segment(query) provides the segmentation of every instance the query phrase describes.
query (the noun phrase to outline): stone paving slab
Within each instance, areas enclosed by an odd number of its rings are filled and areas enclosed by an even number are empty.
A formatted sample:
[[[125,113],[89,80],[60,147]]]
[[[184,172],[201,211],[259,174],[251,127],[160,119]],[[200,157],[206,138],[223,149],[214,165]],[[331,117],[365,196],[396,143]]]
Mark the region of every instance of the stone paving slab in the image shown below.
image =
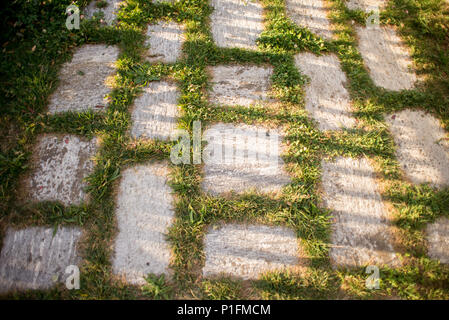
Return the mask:
[[[281,157],[282,149],[281,142],[283,136],[276,130],[271,130],[261,127],[246,125],[236,125],[219,123],[211,126],[203,133],[203,140],[208,141],[203,153],[204,167],[203,189],[213,195],[223,194],[229,192],[243,193],[252,190],[264,193],[280,191],[284,185],[290,183],[290,179],[283,167],[284,163]]]
[[[389,90],[398,91],[405,89],[410,89],[414,88],[417,77],[415,73],[411,69],[413,65],[411,57],[402,41],[393,28],[387,27],[356,27],[359,43],[358,47],[371,77],[376,85]]]
[[[95,138],[89,141],[84,140],[77,136],[73,135],[60,136],[58,135],[44,135],[39,137],[33,156],[34,160],[34,168],[27,182],[30,197],[34,200],[39,201],[59,201],[66,205],[78,205],[87,200],[87,195],[84,191],[86,185],[83,180],[92,172],[94,164],[93,159],[97,151],[97,141]]]
[[[211,32],[217,47],[251,49],[256,50],[257,46],[256,42],[264,28],[263,21],[263,8],[259,1],[231,0],[212,0],[211,5],[214,9],[211,15]]]
[[[144,90],[143,94],[136,99],[134,109],[132,113],[132,124],[131,135],[135,138],[144,138],[164,140],[168,140],[171,134],[175,131],[177,119],[180,111],[177,105],[177,101],[179,97],[179,91],[175,83],[164,81],[153,81]]]
[[[354,10],[359,9],[366,12],[372,10],[377,7],[380,11],[381,10],[385,7],[388,1],[389,0],[351,0],[347,1],[346,5],[350,10]]]
[[[306,52],[295,55],[295,65],[303,73],[310,77],[310,82],[306,87],[305,99],[306,103],[305,108],[317,122],[320,130],[340,130],[342,127],[349,128],[353,127],[356,123],[351,114],[351,105],[350,96],[345,86],[347,82],[346,76],[341,69],[338,58],[334,55],[317,56],[312,53]]]
[[[174,217],[174,213],[172,205],[173,200],[171,190],[167,184],[168,166],[162,163],[153,163],[146,165],[140,165],[128,168],[122,172],[122,176],[118,192],[116,214],[119,232],[115,242],[115,256],[113,260],[113,272],[123,277],[130,283],[140,285],[146,284],[144,278],[150,273],[155,274],[169,274],[169,265],[171,253],[169,244],[166,240],[166,235]]]
[[[77,252],[77,245],[82,233],[80,228],[59,227],[55,235],[53,236],[54,228],[35,227],[31,227],[21,230],[7,229],[0,257],[0,293],[5,293],[17,290],[26,290],[37,289],[42,290],[51,288],[57,283],[64,283],[70,274],[65,274],[66,268],[71,265],[79,266],[80,258]]]
[[[325,5],[325,1],[321,0],[286,0],[286,8],[287,16],[291,18],[294,23],[301,27],[306,27],[312,32],[328,40],[332,40],[333,34],[332,27],[327,15],[328,10]]]
[[[87,18],[92,18],[100,12],[103,12],[103,18],[102,18],[108,25],[112,25],[113,23],[116,19],[117,12],[119,11],[121,3],[125,1],[121,0],[106,0],[107,4],[107,6],[103,8],[98,8],[97,3],[100,1],[92,0],[89,4],[85,9],[84,14],[85,14]]]
[[[205,265],[203,269],[203,277],[210,277],[222,275],[247,279],[258,279],[261,273],[297,267],[299,264],[298,253],[298,242],[295,234],[291,229],[283,227],[275,227],[260,225],[249,225],[229,224],[217,228],[211,227],[205,237]]]
[[[331,264],[349,267],[368,265],[385,265],[396,266],[400,263],[393,249],[392,233],[390,228],[391,222],[386,208],[383,203],[375,181],[375,172],[366,158],[356,159],[339,157],[332,162],[322,161],[322,185],[324,205],[331,210],[334,217],[331,239],[332,245],[330,251]]]
[[[209,101],[216,104],[229,106],[236,105],[244,106],[248,107],[257,103],[261,103],[269,101],[268,93],[271,88],[271,76],[273,72],[272,67],[262,66],[225,65],[221,65],[208,68],[212,78],[212,90],[209,94]]]
[[[182,56],[182,47],[185,40],[184,29],[183,25],[170,21],[161,21],[154,25],[149,25],[146,33],[147,37],[145,44],[149,48],[147,53],[146,60],[152,63],[160,62],[165,63],[174,63]]]
[[[106,95],[110,93],[111,89],[107,83],[109,79],[115,72],[114,64],[118,57],[119,53],[119,49],[114,46],[108,46],[100,44],[87,44],[77,49],[71,61],[64,64],[59,74],[59,85],[54,93],[50,96],[49,113],[53,114],[68,111],[81,112],[90,109],[96,111],[100,111],[105,109],[107,105]]]
[[[396,155],[399,162],[407,177],[415,184],[429,183],[434,186],[438,187],[449,186],[449,136],[444,130],[438,119],[422,111],[406,110],[385,116],[385,118],[393,135],[396,146]]]
[[[433,223],[428,224],[426,231],[426,236],[428,243],[428,255],[433,259],[439,260],[440,262],[445,264],[449,264],[449,219],[446,217],[441,217]]]

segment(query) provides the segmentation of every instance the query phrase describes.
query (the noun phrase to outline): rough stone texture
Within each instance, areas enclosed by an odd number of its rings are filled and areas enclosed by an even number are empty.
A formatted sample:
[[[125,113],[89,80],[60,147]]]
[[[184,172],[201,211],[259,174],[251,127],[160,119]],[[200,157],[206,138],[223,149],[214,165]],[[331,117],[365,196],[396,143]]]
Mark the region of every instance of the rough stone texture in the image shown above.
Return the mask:
[[[253,189],[259,192],[279,192],[283,185],[290,183],[290,179],[283,168],[284,163],[280,156],[282,151],[280,134],[275,130],[270,130],[260,127],[245,125],[236,125],[220,123],[213,125],[204,132],[203,140],[208,141],[203,153],[204,167],[203,189],[213,195],[234,191],[240,193]]]
[[[347,81],[345,75],[341,69],[338,59],[335,55],[317,56],[311,53],[300,53],[295,56],[295,63],[302,73],[310,77],[310,82],[306,88],[306,109],[318,123],[320,130],[338,130],[342,127],[349,128],[355,126],[355,120],[351,114],[351,103],[349,94],[345,87]]]
[[[319,0],[286,0],[286,8],[287,14],[292,20],[296,24],[301,27],[307,27],[312,32],[326,39],[331,40],[333,35],[331,24],[327,16],[327,9],[325,5],[325,1]]]
[[[331,262],[335,265],[349,266],[380,265],[387,264],[393,266],[398,265],[399,261],[393,249],[390,221],[387,210],[383,204],[375,182],[374,171],[366,158],[356,159],[339,157],[333,162],[322,161],[322,168],[323,174],[322,179],[323,197],[325,206],[333,211],[334,221],[331,239],[333,245],[330,250]]]
[[[380,10],[385,7],[388,1],[389,0],[351,0],[347,1],[346,5],[350,10],[354,10],[359,9],[363,11],[368,11],[372,10],[377,7]]]
[[[376,85],[391,90],[397,91],[405,89],[412,89],[417,79],[416,75],[411,69],[412,65],[412,61],[408,52],[394,29],[385,27],[371,27],[367,28],[361,27],[357,27],[357,32],[359,40],[359,49],[361,54],[373,80]]]
[[[58,282],[64,283],[69,274],[65,274],[66,268],[71,265],[78,265],[80,261],[77,252],[77,244],[80,238],[82,231],[78,228],[59,227],[57,233],[53,236],[54,228],[32,227],[20,230],[8,229],[3,242],[3,246],[0,257],[0,293],[4,293],[17,290],[43,289],[48,289],[53,286]]]
[[[92,18],[100,12],[103,12],[104,14],[102,19],[109,25],[113,25],[112,24],[116,19],[116,15],[120,8],[121,2],[123,2],[123,0],[107,0],[108,5],[106,7],[102,8],[98,8],[96,3],[100,1],[92,0],[88,6],[86,8],[84,12],[87,18]]]
[[[39,138],[34,154],[35,167],[28,181],[29,194],[32,199],[39,201],[60,201],[65,205],[77,205],[87,200],[87,196],[83,189],[87,186],[82,180],[89,175],[93,168],[93,158],[97,150],[97,140],[93,139],[89,141],[85,141],[74,135],[67,135],[63,137],[51,135],[44,135]]]
[[[439,260],[442,263],[449,264],[449,219],[445,217],[442,217],[427,226],[426,232],[428,244],[428,255],[433,259]]]
[[[257,225],[248,225],[231,224],[216,228],[211,228],[205,238],[205,251],[206,261],[203,270],[203,276],[206,277],[222,275],[238,277],[245,279],[257,279],[261,273],[295,267],[299,264],[298,253],[298,244],[296,236],[294,232],[288,228]]]
[[[118,192],[116,213],[119,232],[115,242],[115,257],[113,261],[113,272],[122,276],[130,283],[140,285],[145,284],[144,277],[150,273],[157,274],[168,274],[168,269],[170,258],[170,247],[165,238],[174,217],[171,190],[167,184],[168,167],[160,162],[151,164],[134,166],[123,171],[121,181]]]
[[[111,89],[106,83],[107,79],[113,75],[115,71],[114,64],[118,57],[119,52],[118,47],[96,44],[94,45],[85,45],[77,49],[71,61],[64,64],[59,74],[59,86],[50,98],[49,109],[49,113],[53,114],[61,112],[72,111],[78,112],[92,109],[95,111],[104,110],[107,104],[106,95],[110,93]]]
[[[161,21],[155,25],[149,25],[147,31],[147,39],[145,44],[149,49],[146,58],[147,61],[151,62],[174,63],[181,57],[182,51],[182,46],[185,39],[183,26],[174,22]]]
[[[212,90],[209,95],[210,102],[222,105],[231,105],[250,106],[257,103],[262,103],[269,100],[267,93],[270,90],[271,84],[270,78],[273,72],[272,67],[245,66],[235,65],[219,65],[209,69],[212,76]]]
[[[386,121],[389,125],[397,147],[396,154],[401,167],[412,182],[418,184],[425,183],[429,183],[435,186],[440,187],[449,185],[449,137],[442,127],[438,119],[422,111],[404,110],[386,116]]]
[[[211,5],[214,9],[211,15],[211,29],[212,35],[218,47],[253,49],[257,49],[256,41],[259,37],[264,28],[263,23],[263,9],[261,4],[256,1],[232,0],[212,0]]]
[[[176,84],[165,81],[159,82],[151,82],[144,90],[143,94],[136,99],[134,109],[132,115],[132,119],[133,125],[131,131],[132,136],[136,138],[146,138],[163,140],[167,140],[176,128],[176,121],[179,114],[179,109],[177,105],[177,101],[179,96],[179,92]]]

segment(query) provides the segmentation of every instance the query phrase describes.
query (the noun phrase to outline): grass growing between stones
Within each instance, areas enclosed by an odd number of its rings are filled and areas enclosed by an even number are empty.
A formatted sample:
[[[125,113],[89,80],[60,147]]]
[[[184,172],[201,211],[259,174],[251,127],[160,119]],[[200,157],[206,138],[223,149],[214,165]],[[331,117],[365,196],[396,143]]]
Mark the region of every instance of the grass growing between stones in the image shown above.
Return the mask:
[[[26,16],[14,16],[24,27],[13,27],[15,32],[3,40],[2,60],[1,93],[0,224],[0,240],[7,226],[44,225],[80,225],[87,231],[81,250],[84,261],[81,271],[81,290],[68,291],[62,286],[48,291],[15,294],[13,298],[64,298],[85,299],[108,298],[163,298],[232,299],[246,298],[287,299],[391,298],[420,299],[449,299],[449,268],[427,258],[423,233],[425,225],[441,216],[449,216],[449,189],[437,191],[428,186],[414,186],[406,182],[395,158],[393,140],[383,119],[384,114],[408,108],[420,107],[433,112],[449,130],[448,6],[439,0],[393,0],[381,14],[381,23],[395,24],[412,50],[417,72],[426,80],[414,90],[391,92],[375,87],[366,70],[357,48],[355,24],[364,24],[366,14],[360,11],[348,11],[341,0],[329,0],[332,22],[336,28],[336,40],[329,42],[296,25],[286,16],[284,0],[264,0],[265,30],[258,41],[259,51],[217,48],[212,40],[209,27],[211,10],[206,0],[191,0],[155,4],[141,0],[128,0],[118,15],[120,22],[111,28],[97,21],[82,21],[80,30],[68,31],[65,27],[65,8],[71,1],[41,4],[42,11],[48,18],[39,23]],[[130,107],[134,99],[149,82],[169,77],[177,81],[181,90],[179,127],[192,132],[193,121],[200,120],[203,129],[216,122],[256,124],[284,129],[286,150],[284,161],[293,181],[277,196],[250,193],[212,198],[201,191],[202,165],[171,165],[170,183],[175,193],[176,219],[167,236],[174,255],[170,268],[175,272],[171,280],[150,276],[144,288],[127,285],[112,275],[111,260],[116,232],[115,197],[121,170],[134,164],[157,160],[169,161],[170,150],[174,142],[137,141],[130,138]],[[319,183],[321,158],[338,155],[357,157],[367,155],[375,166],[382,189],[382,197],[391,204],[398,230],[398,247],[403,254],[404,266],[396,269],[382,268],[380,290],[367,290],[365,268],[347,270],[330,268],[329,255],[330,212],[320,207]],[[291,227],[297,234],[308,262],[304,272],[275,272],[266,274],[256,281],[241,281],[229,278],[203,279],[200,272],[204,264],[203,241],[207,227],[219,222],[254,222]],[[96,160],[95,172],[87,178],[91,200],[88,204],[66,208],[57,203],[23,204],[16,202],[20,177],[26,173],[36,137],[41,133],[71,133],[90,138],[97,135],[101,140],[101,148]],[[47,99],[56,86],[57,72],[74,48],[85,43],[117,44],[121,51],[117,65],[118,71],[107,112],[66,113],[53,116],[46,115]],[[347,85],[358,122],[356,128],[328,133],[319,131],[304,109],[304,85],[309,80],[294,67],[293,55],[305,51],[324,54],[331,52],[338,56],[348,79]],[[207,100],[207,89],[211,87],[205,67],[227,63],[273,65],[272,96],[279,101],[271,107],[233,108],[211,106]],[[161,19],[171,19],[185,25],[186,33],[182,59],[174,64],[150,64],[142,59],[147,24]],[[76,1],[79,6],[85,5],[87,1]]]

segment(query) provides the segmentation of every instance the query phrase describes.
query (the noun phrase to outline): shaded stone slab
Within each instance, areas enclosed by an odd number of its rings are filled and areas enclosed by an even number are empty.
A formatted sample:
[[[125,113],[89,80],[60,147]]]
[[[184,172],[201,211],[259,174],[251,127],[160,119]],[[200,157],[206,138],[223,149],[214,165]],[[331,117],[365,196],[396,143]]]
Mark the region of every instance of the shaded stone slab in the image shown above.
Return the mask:
[[[27,183],[29,190],[30,197],[34,200],[41,201],[59,201],[66,205],[78,205],[82,202],[87,200],[87,195],[83,189],[87,186],[83,180],[92,172],[94,164],[93,159],[97,151],[97,139],[87,141],[75,135],[58,136],[52,135],[43,135],[38,138],[38,142],[33,154],[34,160],[34,169]]]
[[[449,264],[449,218],[443,217],[438,219],[433,223],[428,224],[426,231],[426,236],[428,244],[428,254],[430,258],[438,260],[442,263]]]
[[[299,252],[297,239],[295,234],[291,229],[282,227],[275,227],[260,225],[249,225],[229,224],[217,228],[211,227],[205,237],[204,243],[205,257],[205,265],[203,269],[203,277],[209,277],[222,275],[247,279],[258,279],[261,274],[270,271],[283,270],[295,267],[299,265],[299,261],[298,256]]]
[[[324,205],[331,210],[334,217],[331,239],[332,245],[330,252],[330,257],[332,264],[350,267],[354,266],[375,265],[384,265],[397,266],[399,261],[394,251],[391,229],[391,220],[379,194],[375,180],[375,172],[366,158],[356,159],[339,157],[332,162],[322,161],[322,185]]]
[[[185,41],[184,28],[182,25],[174,22],[161,21],[157,24],[153,25],[149,25],[146,33],[147,37],[145,44],[149,48],[146,56],[146,60],[153,63],[157,62],[168,63],[174,63],[181,57],[183,41]]]
[[[169,273],[168,269],[171,255],[170,245],[166,240],[166,235],[174,217],[174,213],[172,205],[173,200],[170,189],[167,183],[168,167],[162,163],[154,163],[146,165],[140,165],[123,170],[117,197],[117,204],[116,213],[119,231],[115,243],[115,256],[113,260],[113,272],[124,277],[126,281],[133,284],[142,285],[146,283],[144,279],[149,273],[160,275]]]
[[[438,119],[422,111],[404,110],[400,112],[396,112],[385,117],[388,124],[393,135],[396,146],[396,155],[402,169],[410,180],[415,184],[429,183],[434,186],[441,187],[449,185],[449,137],[442,127]]]
[[[374,10],[374,8],[379,8],[379,10],[383,9],[386,5],[388,1],[389,0],[351,0],[347,1],[346,5],[350,10],[354,10],[359,9],[363,11],[367,11]]]
[[[18,230],[8,228],[5,236],[0,257],[0,293],[5,293],[17,290],[26,290],[37,289],[42,290],[51,288],[57,283],[65,283],[67,277],[72,273],[65,274],[66,268],[71,265],[78,266],[81,260],[77,252],[77,245],[83,231],[78,228],[59,227],[55,235],[53,236],[54,228],[34,227]]]
[[[356,28],[359,41],[358,47],[372,79],[377,86],[390,90],[397,91],[405,89],[413,89],[417,80],[416,74],[411,70],[412,66],[412,61],[408,52],[405,46],[393,28],[387,27],[371,27],[367,28],[361,27]]]
[[[276,130],[271,130],[261,127],[245,125],[236,125],[219,123],[213,125],[204,132],[203,139],[208,142],[203,152],[204,168],[203,190],[211,194],[216,195],[233,191],[237,193],[242,193],[252,190],[259,192],[279,192],[285,184],[290,183],[290,178],[284,170],[284,162],[280,156],[282,152],[281,141],[283,136]]]
[[[125,1],[121,0],[106,0],[107,4],[104,8],[99,8],[97,3],[102,3],[105,1],[100,1],[92,0],[86,8],[85,7],[84,13],[87,18],[92,18],[97,15],[102,11],[103,15],[102,19],[109,25],[111,25],[115,22],[117,13],[120,9],[121,3]]]
[[[250,106],[254,104],[269,101],[268,93],[271,87],[271,76],[273,72],[272,67],[247,66],[235,65],[221,65],[208,68],[212,78],[212,90],[209,94],[209,101],[216,104],[231,106],[231,105]]]
[[[318,123],[320,130],[338,130],[343,127],[350,128],[354,126],[356,122],[351,113],[351,103],[349,94],[345,87],[347,80],[345,75],[341,69],[338,58],[334,55],[317,56],[311,53],[300,53],[295,56],[295,64],[300,71],[310,77],[310,82],[306,87],[306,103],[305,108]]]
[[[212,0],[211,5],[214,9],[211,15],[211,32],[215,42],[218,47],[252,49],[257,49],[256,41],[259,37],[264,28],[263,23],[263,9],[261,4],[257,1],[231,0]]]
[[[91,109],[95,111],[100,111],[105,109],[108,101],[106,97],[112,89],[108,83],[115,72],[114,64],[118,57],[120,50],[116,47],[97,44],[93,45],[88,44],[77,49],[71,61],[64,64],[59,74],[59,85],[54,93],[51,95],[48,110],[52,114],[69,111],[79,112]]]
[[[179,108],[176,103],[179,97],[179,91],[175,83],[164,81],[153,81],[144,90],[143,94],[136,99],[134,109],[132,113],[132,126],[131,133],[134,138],[146,138],[164,140],[168,140],[171,134],[175,131],[177,118],[179,114]]]
[[[327,16],[328,9],[325,5],[325,1],[321,0],[286,0],[286,8],[287,16],[291,18],[294,23],[301,27],[306,27],[312,32],[326,39],[331,40],[333,36],[332,26]]]

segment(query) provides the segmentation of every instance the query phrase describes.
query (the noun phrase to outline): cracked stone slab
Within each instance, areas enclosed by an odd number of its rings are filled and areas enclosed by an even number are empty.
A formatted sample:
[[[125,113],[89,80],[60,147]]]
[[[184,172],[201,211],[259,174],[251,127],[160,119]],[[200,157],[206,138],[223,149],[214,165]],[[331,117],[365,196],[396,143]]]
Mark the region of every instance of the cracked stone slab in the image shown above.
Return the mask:
[[[144,90],[143,94],[136,99],[134,109],[132,113],[132,124],[131,135],[135,138],[144,138],[164,140],[168,140],[176,128],[177,117],[180,111],[177,105],[177,101],[179,97],[179,91],[176,84],[166,81],[153,81]]]
[[[417,77],[412,68],[412,60],[407,49],[394,29],[389,27],[356,27],[359,42],[358,46],[366,66],[376,86],[382,87],[389,90],[397,91],[414,88]]]
[[[214,9],[211,15],[211,32],[217,47],[250,49],[257,50],[256,40],[258,39],[264,28],[263,21],[263,9],[261,4],[257,1],[233,0],[212,0],[211,5]]]
[[[393,249],[393,237],[391,229],[391,221],[387,210],[383,203],[375,181],[375,172],[366,158],[358,159],[338,157],[332,162],[322,160],[322,185],[324,205],[331,210],[334,218],[331,237],[332,245],[330,251],[330,258],[333,265],[339,265],[349,267],[369,265],[386,265],[395,266],[399,265],[399,260]]]
[[[353,10],[359,9],[366,12],[368,11],[374,10],[374,8],[379,8],[379,10],[382,10],[386,5],[388,1],[389,0],[350,0],[346,2],[346,7],[347,5],[348,9]]]
[[[320,36],[328,40],[331,40],[333,36],[332,26],[327,16],[328,9],[325,5],[325,1],[321,0],[286,0],[286,8],[287,16],[291,18],[293,22],[299,26],[308,28],[311,32]]]
[[[312,53],[300,53],[295,56],[295,63],[296,67],[310,78],[310,82],[306,87],[305,97],[306,103],[305,108],[318,123],[320,130],[339,130],[343,127],[350,128],[357,124],[351,114],[351,103],[350,96],[345,86],[347,82],[346,76],[341,69],[338,58],[334,55],[317,56]]]
[[[449,264],[449,218],[443,217],[437,220],[433,223],[428,224],[426,231],[426,236],[428,244],[428,254],[430,258],[438,260],[442,263]]]
[[[213,195],[223,194],[229,192],[243,193],[252,190],[263,193],[280,192],[283,186],[290,183],[290,178],[284,169],[284,163],[281,157],[282,149],[281,143],[282,137],[278,131],[261,127],[246,125],[237,125],[218,123],[208,128],[203,135],[203,140],[208,141],[203,153],[204,169],[203,189]]]
[[[39,137],[33,156],[34,160],[34,169],[27,182],[30,197],[34,200],[39,201],[59,201],[66,205],[78,205],[87,200],[87,195],[84,190],[86,185],[83,180],[92,172],[94,164],[93,159],[97,151],[97,138],[87,141],[75,135],[58,136],[60,135],[44,135]]]
[[[55,235],[53,236],[54,228],[34,227],[19,230],[8,228],[3,242],[3,246],[0,257],[0,293],[5,293],[18,290],[43,290],[48,289],[59,283],[65,283],[66,277],[70,275],[65,273],[66,268],[71,265],[78,266],[81,260],[77,251],[77,245],[82,233],[81,229],[69,227],[59,227]]]
[[[282,270],[299,266],[298,254],[299,250],[296,235],[291,229],[283,227],[275,227],[260,225],[250,225],[228,224],[220,227],[215,226],[209,229],[204,241],[205,255],[205,265],[203,269],[203,277],[210,277],[222,275],[237,277],[245,279],[257,279],[263,273],[271,271]]]
[[[209,95],[209,101],[216,104],[229,106],[234,105],[238,105],[248,107],[254,104],[268,102],[269,100],[268,93],[271,88],[271,77],[273,73],[273,68],[265,66],[222,65],[208,68],[212,78],[212,89]]]
[[[146,56],[146,60],[153,63],[157,62],[168,63],[174,63],[181,57],[183,44],[185,40],[184,27],[180,24],[170,21],[161,21],[154,25],[149,25],[146,33],[147,39],[145,42],[145,46],[149,48]]]
[[[439,120],[432,115],[419,110],[404,110],[402,111],[393,113],[385,117],[395,141],[396,147],[396,155],[402,169],[410,180],[416,184],[429,183],[434,186],[439,187],[449,186],[449,137],[442,127]]]
[[[101,12],[104,14],[102,18],[108,25],[112,25],[116,20],[116,16],[120,8],[121,4],[124,0],[106,0],[107,5],[103,8],[98,8],[98,3],[105,1],[100,1],[92,0],[89,5],[85,9],[84,13],[87,18],[92,18],[97,15]]]
[[[105,109],[107,105],[107,96],[111,90],[111,80],[115,72],[114,64],[118,57],[119,51],[118,47],[99,44],[92,45],[88,44],[81,47],[76,50],[71,61],[64,64],[59,74],[59,85],[54,93],[51,95],[48,109],[50,114],[54,114],[69,111],[80,112],[88,110],[100,111]]]
[[[119,231],[115,243],[115,256],[113,260],[113,272],[125,278],[130,283],[140,285],[146,284],[144,279],[149,273],[156,274],[169,274],[169,266],[171,253],[170,246],[166,239],[166,235],[174,217],[173,200],[170,188],[167,183],[168,167],[162,163],[146,164],[128,168],[122,172],[122,176],[118,192],[116,213]]]

